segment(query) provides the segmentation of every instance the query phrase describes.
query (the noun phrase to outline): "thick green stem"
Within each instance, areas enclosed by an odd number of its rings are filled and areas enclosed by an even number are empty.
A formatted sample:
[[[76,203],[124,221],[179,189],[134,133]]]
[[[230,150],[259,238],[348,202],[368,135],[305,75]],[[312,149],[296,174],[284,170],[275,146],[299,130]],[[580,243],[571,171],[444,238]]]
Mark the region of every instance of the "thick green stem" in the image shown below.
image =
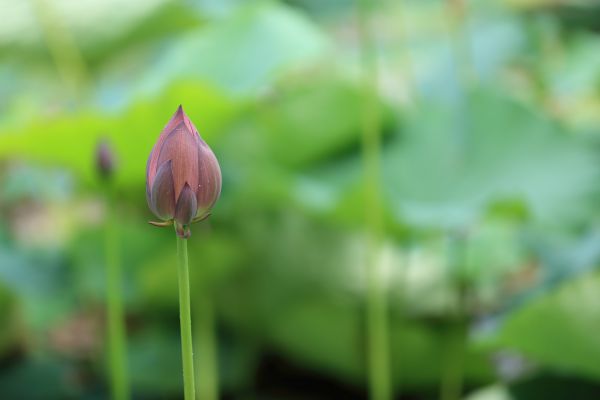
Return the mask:
[[[181,340],[182,348],[183,379],[184,383],[184,400],[193,400],[195,396],[194,371],[193,358],[192,333],[191,316],[189,274],[187,244],[187,240],[177,236],[178,267],[179,287],[180,319]]]
[[[387,305],[384,285],[383,285],[378,257],[380,252],[383,232],[381,189],[380,152],[381,142],[381,120],[377,84],[378,78],[374,43],[369,27],[369,0],[362,0],[359,4],[359,16],[358,23],[363,73],[363,94],[364,98],[363,113],[363,142],[364,182],[367,240],[366,274],[367,278],[367,319],[369,386],[370,398],[374,400],[389,400],[392,396],[390,377],[390,370]]]
[[[111,381],[112,400],[126,400],[130,398],[126,358],[126,341],[122,293],[123,287],[121,266],[119,255],[117,220],[115,213],[115,206],[113,201],[109,201],[108,205],[105,238],[106,270],[107,320],[109,356],[109,373]]]
[[[386,293],[383,286],[376,257],[379,247],[376,243],[371,243],[368,250],[367,271],[368,299],[367,312],[368,334],[369,366],[370,398],[374,400],[389,400],[392,396],[390,377],[390,372],[388,324]]]
[[[203,400],[218,400],[218,371],[217,348],[215,332],[215,322],[214,307],[212,301],[211,293],[205,293],[197,300],[197,310],[195,314],[197,317],[196,328],[197,326],[197,352],[200,355],[197,360],[198,374],[198,397]]]

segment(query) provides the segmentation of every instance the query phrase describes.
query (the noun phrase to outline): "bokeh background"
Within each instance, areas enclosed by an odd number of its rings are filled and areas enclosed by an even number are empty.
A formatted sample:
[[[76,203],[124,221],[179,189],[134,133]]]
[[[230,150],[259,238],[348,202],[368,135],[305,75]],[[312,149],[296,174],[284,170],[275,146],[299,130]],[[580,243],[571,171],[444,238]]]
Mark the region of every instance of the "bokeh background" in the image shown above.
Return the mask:
[[[118,162],[113,179],[126,304],[129,372],[136,399],[181,399],[181,377],[175,239],[172,230],[151,227],[145,197],[145,163],[153,143],[180,103],[219,158],[223,172],[223,193],[209,221],[195,226],[189,242],[196,346],[210,344],[210,328],[215,328],[222,399],[367,399],[365,248],[365,190],[374,186],[364,179],[362,134],[370,102],[368,82],[377,81],[381,137],[381,210],[384,234],[376,261],[388,299],[391,370],[397,399],[436,399],[444,376],[464,373],[464,396],[473,399],[600,399],[600,238],[598,184],[600,117],[600,6],[594,0],[383,0],[369,2],[367,41],[360,41],[359,6],[352,0],[210,0],[188,1],[150,0],[2,0],[0,8],[0,399],[107,399],[104,242],[107,216],[106,188],[96,171],[95,148],[101,137],[109,140]],[[466,328],[465,352],[456,351],[460,327]]]

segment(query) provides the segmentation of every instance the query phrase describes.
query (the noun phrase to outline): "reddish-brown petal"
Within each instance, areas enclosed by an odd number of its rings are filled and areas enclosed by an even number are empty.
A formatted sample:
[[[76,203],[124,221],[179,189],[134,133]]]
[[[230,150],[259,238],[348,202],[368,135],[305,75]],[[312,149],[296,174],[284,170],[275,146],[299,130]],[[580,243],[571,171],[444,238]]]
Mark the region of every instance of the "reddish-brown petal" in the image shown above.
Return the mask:
[[[146,176],[146,194],[148,205],[150,206],[151,210],[153,210],[151,204],[151,184],[149,172],[150,166],[150,162],[153,153],[151,152],[149,156],[147,161]]]
[[[192,220],[195,216],[197,211],[197,204],[196,197],[190,186],[186,183],[183,188],[179,197],[177,201],[175,212],[175,219],[179,224],[184,225],[188,225]]]
[[[186,126],[190,125],[194,129],[193,125],[189,119],[185,114],[181,105],[180,105],[175,113],[167,124],[163,129],[158,139],[151,152],[147,166],[147,184],[151,187],[157,172],[158,167],[160,164],[158,159],[160,151],[165,141],[170,134],[177,126],[183,122]]]
[[[174,217],[175,209],[175,197],[172,167],[171,161],[167,161],[159,167],[153,184],[151,190],[151,200],[149,205],[154,214],[161,219],[166,220],[172,219]]]
[[[199,215],[210,210],[220,196],[221,186],[221,173],[219,164],[213,152],[204,141],[200,139],[200,146],[198,150],[198,169],[199,173],[198,184],[196,191]]]
[[[193,134],[195,136],[199,136],[199,133],[197,129],[193,123],[185,113],[183,113],[183,120],[187,127],[189,132]]]
[[[158,162],[159,165],[171,159],[172,163],[173,179],[175,191],[175,197],[178,198],[186,182],[192,187],[196,187],[198,180],[197,139],[198,135],[191,135],[185,123],[181,122],[167,137],[159,151]]]

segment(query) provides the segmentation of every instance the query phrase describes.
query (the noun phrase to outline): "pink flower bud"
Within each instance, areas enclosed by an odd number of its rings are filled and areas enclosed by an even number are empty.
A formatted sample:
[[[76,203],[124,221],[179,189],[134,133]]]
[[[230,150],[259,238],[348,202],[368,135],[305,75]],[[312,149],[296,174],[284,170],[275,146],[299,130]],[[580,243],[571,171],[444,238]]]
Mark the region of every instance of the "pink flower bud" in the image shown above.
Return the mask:
[[[113,174],[115,167],[115,157],[109,142],[107,139],[101,139],[98,143],[96,147],[96,168],[101,178],[107,180],[111,178]]]
[[[190,224],[208,217],[211,209],[219,197],[221,189],[221,173],[218,161],[209,146],[201,139],[196,128],[184,112],[180,105],[179,108],[161,133],[148,159],[146,178],[146,195],[148,204],[152,212],[160,219],[168,222],[152,224],[163,226],[170,225],[174,220],[178,236],[189,237],[190,233],[189,228]]]

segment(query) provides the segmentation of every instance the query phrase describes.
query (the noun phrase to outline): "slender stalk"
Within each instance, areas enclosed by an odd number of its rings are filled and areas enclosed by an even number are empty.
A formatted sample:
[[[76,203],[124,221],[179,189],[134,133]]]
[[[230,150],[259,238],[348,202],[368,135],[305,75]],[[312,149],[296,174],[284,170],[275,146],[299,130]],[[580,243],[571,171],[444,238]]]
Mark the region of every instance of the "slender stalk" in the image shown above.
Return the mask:
[[[462,318],[457,316],[447,333],[446,349],[443,369],[442,374],[441,391],[440,396],[441,400],[458,400],[462,398],[462,393],[464,370],[464,361],[466,348],[467,334],[467,326],[466,321]]]
[[[388,400],[392,398],[391,384],[390,380],[388,323],[386,298],[378,268],[376,257],[377,251],[379,247],[376,243],[370,240],[368,252],[367,268],[368,302],[367,309],[369,364],[369,384],[370,398],[374,400]]]
[[[126,357],[126,339],[122,293],[123,287],[121,265],[119,254],[117,219],[112,193],[109,193],[105,238],[107,314],[107,327],[109,354],[109,373],[111,381],[111,392],[113,400],[126,400],[130,398],[130,393]]]
[[[198,305],[196,313],[197,319],[196,325],[197,327],[197,350],[200,355],[197,360],[198,374],[197,378],[198,382],[197,393],[199,398],[203,400],[218,400],[218,364],[216,347],[215,324],[214,306],[213,306],[211,293],[204,293],[196,304]]]
[[[380,157],[381,137],[381,121],[377,85],[378,77],[374,42],[369,27],[369,0],[361,0],[359,4],[358,25],[363,73],[363,94],[364,98],[363,113],[363,145],[364,181],[367,239],[366,274],[367,278],[367,334],[369,381],[370,398],[374,400],[389,400],[392,395],[390,378],[388,324],[386,294],[383,285],[378,257],[380,251],[383,232],[382,212]]]
[[[190,296],[189,274],[187,244],[187,240],[177,236],[178,269],[179,285],[180,323],[182,351],[183,377],[184,385],[184,396],[185,400],[194,400],[195,394],[193,353]]]
[[[451,323],[446,335],[446,348],[441,379],[440,396],[441,400],[458,400],[462,398],[462,392],[464,376],[464,366],[466,349],[468,337],[467,287],[461,276],[461,269],[464,265],[466,258],[466,252],[467,240],[462,234],[458,234],[450,238],[449,266],[450,270],[452,283],[458,294],[457,307],[451,318]]]

